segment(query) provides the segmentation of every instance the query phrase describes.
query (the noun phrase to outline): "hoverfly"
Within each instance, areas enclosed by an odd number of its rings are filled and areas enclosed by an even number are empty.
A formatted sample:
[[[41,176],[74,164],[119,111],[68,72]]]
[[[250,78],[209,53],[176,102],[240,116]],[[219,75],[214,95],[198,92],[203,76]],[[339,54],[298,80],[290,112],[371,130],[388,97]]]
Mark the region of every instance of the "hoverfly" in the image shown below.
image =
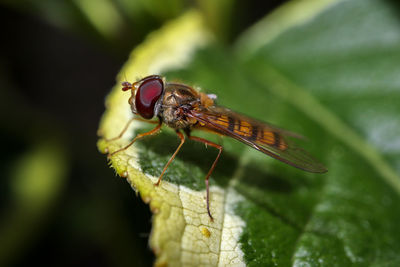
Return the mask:
[[[218,154],[205,177],[207,210],[209,217],[213,220],[210,210],[209,199],[209,178],[215,167],[223,149],[221,145],[202,138],[191,135],[192,130],[203,130],[226,136],[231,137],[253,148],[285,163],[308,172],[323,173],[327,171],[325,167],[313,158],[305,151],[289,142],[287,137],[299,138],[299,135],[280,129],[267,123],[261,122],[223,107],[215,105],[215,95],[208,95],[198,91],[187,85],[179,83],[166,82],[164,78],[158,75],[150,75],[134,83],[122,82],[122,91],[131,90],[131,96],[128,101],[133,113],[150,122],[151,118],[158,117],[157,126],[150,131],[136,136],[128,145],[109,154],[113,155],[126,149],[139,139],[149,135],[159,133],[163,123],[174,129],[180,140],[180,143],[162,171],[155,185],[159,185],[165,172],[185,142],[184,132],[189,139],[200,142],[218,149]],[[133,118],[125,127],[119,136],[109,140],[120,138],[124,134]]]

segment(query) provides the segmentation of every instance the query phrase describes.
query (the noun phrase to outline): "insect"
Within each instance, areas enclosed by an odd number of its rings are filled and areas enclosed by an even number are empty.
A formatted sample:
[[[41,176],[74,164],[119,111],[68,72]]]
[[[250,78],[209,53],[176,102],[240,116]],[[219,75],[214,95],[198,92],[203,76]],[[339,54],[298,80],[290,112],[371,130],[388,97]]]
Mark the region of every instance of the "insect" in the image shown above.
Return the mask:
[[[133,113],[150,122],[157,123],[156,127],[148,132],[137,135],[128,145],[111,153],[113,155],[126,149],[139,139],[159,132],[163,123],[174,129],[181,142],[162,171],[155,185],[159,185],[165,172],[180,150],[186,139],[182,131],[189,139],[200,142],[218,149],[218,153],[205,178],[207,210],[209,217],[213,220],[210,210],[209,197],[209,179],[223,150],[222,146],[205,139],[191,135],[192,130],[203,130],[230,137],[283,162],[305,171],[316,173],[325,173],[327,169],[302,149],[289,142],[288,137],[298,138],[301,136],[235,112],[214,103],[216,96],[202,93],[187,85],[179,83],[166,82],[164,78],[158,75],[150,75],[134,83],[122,82],[122,91],[131,90],[131,96],[128,102]],[[109,140],[120,138],[128,128],[131,119],[122,131],[119,136]],[[154,117],[158,117],[158,122],[150,121]]]

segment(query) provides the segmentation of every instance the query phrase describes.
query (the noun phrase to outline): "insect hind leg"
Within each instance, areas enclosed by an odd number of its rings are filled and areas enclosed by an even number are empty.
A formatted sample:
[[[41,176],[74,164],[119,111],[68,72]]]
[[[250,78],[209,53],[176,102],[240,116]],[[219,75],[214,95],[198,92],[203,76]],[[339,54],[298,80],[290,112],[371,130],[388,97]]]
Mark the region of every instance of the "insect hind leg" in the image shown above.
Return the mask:
[[[190,132],[186,132],[189,138],[189,139],[203,143],[207,146],[208,145],[209,145],[218,149],[219,151],[217,156],[214,161],[205,178],[206,190],[206,194],[207,212],[212,222],[213,220],[213,218],[210,211],[209,198],[209,178],[215,168],[219,158],[222,152],[223,148],[222,146],[205,139],[199,137],[191,136],[190,137]]]

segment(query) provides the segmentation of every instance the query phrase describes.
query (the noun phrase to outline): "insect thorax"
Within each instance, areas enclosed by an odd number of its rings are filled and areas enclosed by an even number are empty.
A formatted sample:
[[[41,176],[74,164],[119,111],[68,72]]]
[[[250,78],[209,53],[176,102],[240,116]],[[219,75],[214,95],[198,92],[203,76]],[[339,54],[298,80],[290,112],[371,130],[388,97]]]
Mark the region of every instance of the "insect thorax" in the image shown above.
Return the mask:
[[[199,95],[195,90],[190,87],[180,84],[166,84],[165,91],[160,104],[158,115],[162,120],[165,124],[172,128],[177,129],[182,129],[189,128],[198,121],[194,119],[186,116],[185,111],[186,110],[194,108],[200,104],[200,100]]]

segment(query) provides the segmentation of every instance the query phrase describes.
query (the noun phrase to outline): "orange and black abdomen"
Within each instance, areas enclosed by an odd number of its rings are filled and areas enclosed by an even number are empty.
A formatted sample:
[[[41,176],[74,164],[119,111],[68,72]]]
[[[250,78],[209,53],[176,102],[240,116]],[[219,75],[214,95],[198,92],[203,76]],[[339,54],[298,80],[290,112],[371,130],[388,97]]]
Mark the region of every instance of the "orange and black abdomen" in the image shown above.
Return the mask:
[[[222,115],[218,115],[208,116],[207,119],[212,125],[203,125],[200,123],[201,126],[208,128],[219,133],[233,137],[236,135],[241,137],[252,143],[274,147],[280,150],[286,150],[288,146],[284,139],[282,135],[275,131],[273,131],[257,123],[253,123],[238,116],[239,117],[234,116],[221,114]],[[216,127],[212,127],[213,124]],[[217,128],[224,128],[220,129]]]
[[[327,172],[326,168],[312,157],[305,151],[292,142],[288,142],[287,138],[302,138],[298,135],[278,128],[267,123],[261,122],[241,114],[237,113],[226,108],[214,105],[207,108],[197,107],[187,112],[187,116],[196,120],[192,127],[194,129],[205,130],[231,137],[265,154],[275,158],[285,163],[306,171],[317,173]]]

